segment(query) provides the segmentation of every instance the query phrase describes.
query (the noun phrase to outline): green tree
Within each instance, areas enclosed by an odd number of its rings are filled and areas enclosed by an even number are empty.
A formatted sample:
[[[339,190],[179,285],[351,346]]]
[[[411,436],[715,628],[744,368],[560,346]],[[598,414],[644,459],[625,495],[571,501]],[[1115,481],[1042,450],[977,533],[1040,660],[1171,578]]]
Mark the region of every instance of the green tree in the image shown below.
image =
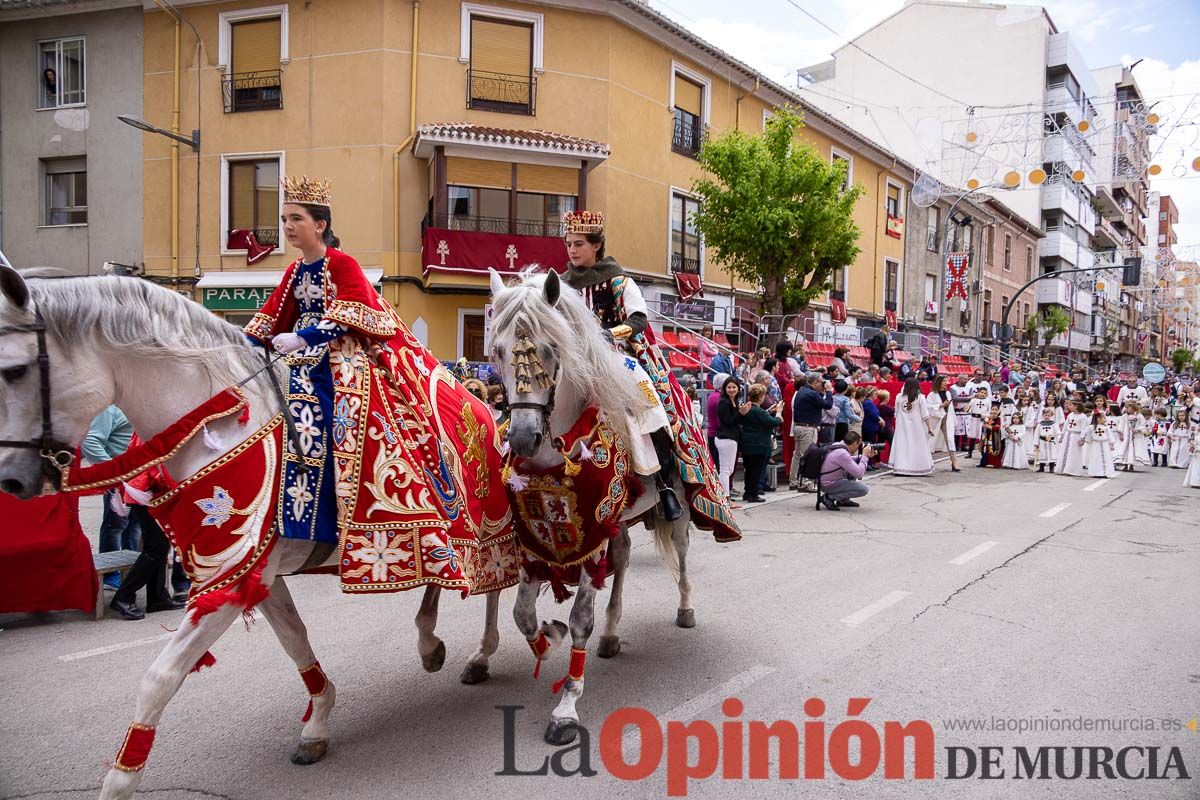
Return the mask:
[[[1072,321],[1071,316],[1065,310],[1058,306],[1050,306],[1041,314],[1030,317],[1026,325],[1026,332],[1031,342],[1040,349],[1042,357],[1046,356],[1050,342],[1057,336],[1068,331]]]
[[[1171,362],[1176,373],[1184,371],[1193,361],[1193,353],[1189,350],[1185,348],[1176,348],[1170,355]]]
[[[856,243],[860,233],[851,216],[862,188],[845,189],[846,165],[841,161],[831,164],[808,145],[794,138],[803,121],[794,108],[781,108],[770,119],[762,135],[732,131],[704,143],[698,158],[704,173],[693,185],[702,202],[694,222],[715,258],[738,277],[763,286],[763,305],[767,314],[795,313],[830,288],[829,279],[836,268],[849,266],[860,252]]]

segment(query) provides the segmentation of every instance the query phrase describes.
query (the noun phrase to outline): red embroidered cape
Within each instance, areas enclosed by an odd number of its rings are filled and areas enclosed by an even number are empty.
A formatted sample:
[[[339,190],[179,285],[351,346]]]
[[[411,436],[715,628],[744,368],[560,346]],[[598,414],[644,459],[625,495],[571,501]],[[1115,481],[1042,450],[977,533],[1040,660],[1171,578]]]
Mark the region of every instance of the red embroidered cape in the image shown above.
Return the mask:
[[[491,592],[514,584],[518,578],[517,547],[506,494],[500,480],[502,456],[493,418],[484,404],[472,396],[409,331],[396,313],[372,287],[355,259],[330,247],[323,276],[324,318],[351,331],[329,345],[335,408],[348,408],[338,437],[331,440],[336,481],[342,589],[348,592],[390,592],[434,584],[466,593]],[[247,334],[265,343],[278,333],[292,331],[298,318],[293,291],[297,261],[246,329]]]

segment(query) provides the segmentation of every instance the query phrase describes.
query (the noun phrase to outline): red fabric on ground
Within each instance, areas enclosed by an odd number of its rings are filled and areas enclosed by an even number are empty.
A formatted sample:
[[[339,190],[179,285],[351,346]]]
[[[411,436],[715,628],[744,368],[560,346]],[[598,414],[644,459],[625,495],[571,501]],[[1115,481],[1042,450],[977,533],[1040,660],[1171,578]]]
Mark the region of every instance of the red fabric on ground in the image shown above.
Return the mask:
[[[90,613],[94,612],[98,583],[89,542],[79,525],[78,498],[60,495],[21,501],[6,494],[0,494],[0,516],[5,522],[0,538],[0,592],[0,613],[21,613],[76,609]]]

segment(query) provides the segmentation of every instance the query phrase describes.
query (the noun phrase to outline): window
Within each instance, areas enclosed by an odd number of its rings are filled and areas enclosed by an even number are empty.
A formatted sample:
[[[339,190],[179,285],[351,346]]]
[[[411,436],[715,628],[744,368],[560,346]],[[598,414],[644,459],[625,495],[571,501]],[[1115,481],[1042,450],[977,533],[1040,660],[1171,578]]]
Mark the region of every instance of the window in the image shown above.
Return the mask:
[[[886,211],[889,216],[895,218],[902,218],[901,203],[901,188],[889,182],[886,188]]]
[[[694,223],[694,217],[699,208],[699,202],[695,199],[679,193],[672,193],[670,218],[671,232],[671,256],[670,267],[672,273],[702,274],[701,247],[699,235]]]
[[[42,161],[44,178],[44,210],[42,225],[47,226],[82,225],[87,224],[87,178],[85,158],[46,160]]]
[[[1165,244],[1167,238],[1165,234],[1160,234],[1158,238],[1158,242],[1161,246],[1161,244]]]
[[[844,185],[844,190],[849,190],[853,185],[853,160],[852,156],[831,148],[831,165],[840,162],[845,164],[846,174]]]
[[[1002,295],[1001,300],[1001,305],[998,312],[1001,317],[1003,316],[1004,309],[1008,307],[1009,302],[1010,298]]]
[[[885,259],[884,264],[885,270],[884,303],[885,310],[894,312],[898,310],[899,262],[891,259]]]
[[[991,290],[985,290],[982,311],[982,319],[985,324],[991,319],[992,294]]]
[[[933,207],[928,210],[927,250],[934,252],[939,251],[940,237],[940,209]]]
[[[39,42],[39,73],[37,79],[37,109],[47,109],[84,104],[86,80],[84,37],[75,37]]]
[[[1029,303],[1023,303],[1022,310],[1022,328],[1026,327],[1028,323],[1030,316],[1030,307]]]
[[[1004,271],[1011,271],[1012,261],[1012,237],[1010,233],[1005,233],[1004,240],[1003,265]]]
[[[990,265],[994,263],[994,227],[990,225],[984,226],[984,240],[983,245],[985,253],[986,264]]]
[[[508,233],[509,225],[509,208],[510,190],[461,186],[448,186],[449,216],[449,228],[457,230],[482,231],[497,233]]]
[[[563,215],[567,212],[575,210],[576,196],[547,194],[528,192],[517,192],[517,217],[514,221],[514,233],[520,235],[549,236],[556,237],[563,234],[562,225]]]
[[[1167,213],[1165,212],[1160,212],[1159,215],[1159,220],[1164,222],[1167,218]]]
[[[937,276],[933,275],[927,274],[924,281],[925,311],[925,319],[932,319],[936,317],[937,307]]]
[[[468,71],[468,107],[482,110],[531,115],[535,113],[535,79],[533,75],[534,25],[530,22],[471,15],[469,20],[470,28],[470,59]]]
[[[672,148],[675,152],[692,156],[698,155],[702,141],[702,111],[704,107],[704,87],[677,72],[674,76],[673,105],[674,123],[672,141]]]
[[[1032,246],[1027,246],[1026,251],[1026,272],[1025,276],[1026,280],[1031,280],[1033,276],[1034,251]]]
[[[282,20],[278,15],[270,17],[231,22],[229,35],[231,44],[229,72],[223,81],[223,92],[226,112],[278,109],[282,108],[281,74]]]
[[[281,206],[280,177],[282,170],[282,157],[279,153],[262,155],[222,156],[224,202],[222,208],[224,238],[221,251],[228,252],[229,233],[236,230],[248,230],[253,232],[259,244],[281,251]]]

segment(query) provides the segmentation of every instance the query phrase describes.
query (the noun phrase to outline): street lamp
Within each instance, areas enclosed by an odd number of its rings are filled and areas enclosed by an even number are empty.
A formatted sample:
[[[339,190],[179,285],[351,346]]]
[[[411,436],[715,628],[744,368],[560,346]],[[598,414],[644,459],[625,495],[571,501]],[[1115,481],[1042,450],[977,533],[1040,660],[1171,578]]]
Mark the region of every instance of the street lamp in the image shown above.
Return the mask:
[[[200,133],[199,129],[193,129],[191,137],[187,138],[175,133],[154,126],[140,117],[132,115],[123,114],[116,117],[122,122],[143,131],[158,134],[187,145],[191,146],[194,152],[198,152],[200,144]]]

